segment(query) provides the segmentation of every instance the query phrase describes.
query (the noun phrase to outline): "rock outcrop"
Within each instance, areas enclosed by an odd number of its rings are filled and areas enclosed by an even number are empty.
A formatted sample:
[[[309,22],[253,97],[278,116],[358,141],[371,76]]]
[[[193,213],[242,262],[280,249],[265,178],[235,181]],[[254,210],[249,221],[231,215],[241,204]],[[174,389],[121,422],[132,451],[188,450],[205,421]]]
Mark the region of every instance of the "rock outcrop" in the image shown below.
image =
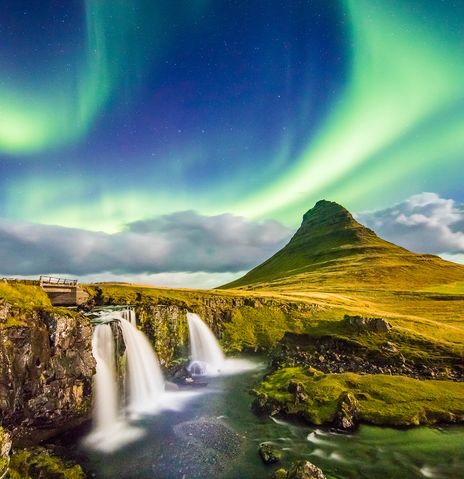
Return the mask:
[[[395,343],[391,334],[383,333],[375,333],[383,337],[378,348],[369,348],[351,339],[331,336],[315,337],[307,335],[298,335],[287,333],[271,354],[270,369],[275,370],[283,367],[304,366],[311,367],[328,374],[351,372],[367,374],[382,374],[406,376],[417,379],[439,379],[457,381],[464,381],[464,368],[461,357],[444,356],[442,361],[436,360],[432,362],[425,357],[406,357],[401,350],[401,344]]]
[[[61,309],[19,309],[3,301],[0,305],[0,412],[2,425],[11,432],[14,444],[19,445],[29,445],[34,444],[63,430],[76,425],[87,418],[91,402],[91,388],[95,365],[91,350],[91,341],[92,329],[88,320],[79,314]]]
[[[287,479],[325,479],[323,472],[315,465],[308,461],[303,460],[293,463],[288,472]]]
[[[369,332],[384,333],[389,332],[392,328],[391,324],[383,318],[372,318],[368,317],[356,316],[345,315],[344,320],[349,326],[353,327],[356,331],[361,332]]]

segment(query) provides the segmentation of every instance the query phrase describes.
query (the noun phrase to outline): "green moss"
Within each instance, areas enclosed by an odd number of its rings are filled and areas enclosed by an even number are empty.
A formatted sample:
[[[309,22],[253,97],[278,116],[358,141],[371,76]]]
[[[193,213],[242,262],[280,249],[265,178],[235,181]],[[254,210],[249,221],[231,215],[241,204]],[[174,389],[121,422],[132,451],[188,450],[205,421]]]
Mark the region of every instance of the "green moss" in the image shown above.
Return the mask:
[[[257,394],[268,398],[280,404],[286,414],[302,416],[312,424],[331,424],[335,417],[341,396],[349,391],[356,398],[359,404],[358,412],[360,421],[376,424],[396,426],[413,426],[423,424],[434,424],[438,422],[449,422],[464,421],[464,384],[458,382],[426,380],[418,380],[401,376],[377,375],[360,375],[352,373],[334,374],[325,374],[301,368],[284,368],[268,376],[256,390]],[[293,395],[287,390],[291,381],[302,383],[305,393],[305,400],[296,402]]]
[[[228,351],[238,351],[254,349],[269,349],[280,341],[286,332],[293,329],[291,323],[290,318],[277,307],[263,307],[255,308],[247,306],[233,310],[231,321],[224,325],[223,343]]]
[[[85,479],[85,475],[82,469],[79,465],[69,463],[54,455],[44,448],[36,448],[32,449],[25,449],[17,451],[11,456],[10,467],[10,479],[33,479],[39,477],[58,479]]]

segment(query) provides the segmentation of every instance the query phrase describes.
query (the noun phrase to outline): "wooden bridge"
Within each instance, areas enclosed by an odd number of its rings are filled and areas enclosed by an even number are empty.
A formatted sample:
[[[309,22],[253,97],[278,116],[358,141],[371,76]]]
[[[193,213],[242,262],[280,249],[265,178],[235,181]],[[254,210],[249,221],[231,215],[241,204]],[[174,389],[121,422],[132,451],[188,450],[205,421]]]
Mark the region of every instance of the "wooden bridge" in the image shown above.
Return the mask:
[[[68,279],[42,275],[40,278],[40,285],[48,295],[53,306],[74,306],[82,304],[88,300],[89,296],[79,285],[78,280],[74,279]]]

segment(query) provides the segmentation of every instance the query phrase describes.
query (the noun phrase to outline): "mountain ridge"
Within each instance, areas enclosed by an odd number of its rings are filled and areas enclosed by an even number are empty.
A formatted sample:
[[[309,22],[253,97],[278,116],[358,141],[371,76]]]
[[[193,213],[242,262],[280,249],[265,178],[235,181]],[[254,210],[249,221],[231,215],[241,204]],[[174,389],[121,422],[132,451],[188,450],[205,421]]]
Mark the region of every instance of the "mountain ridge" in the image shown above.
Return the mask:
[[[415,289],[435,284],[464,281],[464,266],[449,262],[433,255],[415,253],[379,237],[375,232],[356,221],[349,211],[337,203],[325,200],[320,200],[304,214],[301,225],[287,244],[281,250],[237,280],[220,287],[223,288],[244,288],[248,289],[281,287],[285,284],[292,289],[296,287],[300,289],[306,285],[319,288],[330,287],[356,288],[377,287],[392,289],[398,288],[404,290]]]

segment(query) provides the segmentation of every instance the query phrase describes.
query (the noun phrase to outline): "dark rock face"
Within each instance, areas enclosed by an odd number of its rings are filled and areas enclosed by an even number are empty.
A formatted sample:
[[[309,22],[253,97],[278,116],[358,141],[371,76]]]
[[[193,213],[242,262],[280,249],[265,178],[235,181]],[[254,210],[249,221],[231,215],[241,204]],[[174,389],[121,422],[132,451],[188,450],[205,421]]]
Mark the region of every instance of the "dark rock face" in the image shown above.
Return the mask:
[[[320,469],[310,462],[302,460],[297,462],[293,463],[289,470],[287,475],[287,479],[326,479],[323,473]]]
[[[250,393],[257,395],[252,402],[251,409],[256,415],[261,416],[274,416],[279,415],[282,411],[282,404],[269,397],[265,394],[256,394],[256,391],[252,390]]]
[[[81,316],[65,312],[39,310],[27,311],[13,310],[9,305],[1,304],[0,309],[0,413],[3,426],[9,430],[16,445],[27,445],[34,444],[64,429],[74,426],[88,417],[91,401],[91,390],[95,364],[91,349],[92,328],[88,320]],[[2,320],[12,315],[19,320],[17,325],[2,328]]]
[[[259,445],[258,450],[263,462],[268,464],[275,463],[280,461],[282,456],[282,450],[278,447],[272,443],[268,442],[264,442]]]
[[[291,381],[288,387],[288,392],[292,393],[294,395],[295,403],[302,403],[306,401],[308,397],[304,389],[304,387],[301,383],[297,382]]]

